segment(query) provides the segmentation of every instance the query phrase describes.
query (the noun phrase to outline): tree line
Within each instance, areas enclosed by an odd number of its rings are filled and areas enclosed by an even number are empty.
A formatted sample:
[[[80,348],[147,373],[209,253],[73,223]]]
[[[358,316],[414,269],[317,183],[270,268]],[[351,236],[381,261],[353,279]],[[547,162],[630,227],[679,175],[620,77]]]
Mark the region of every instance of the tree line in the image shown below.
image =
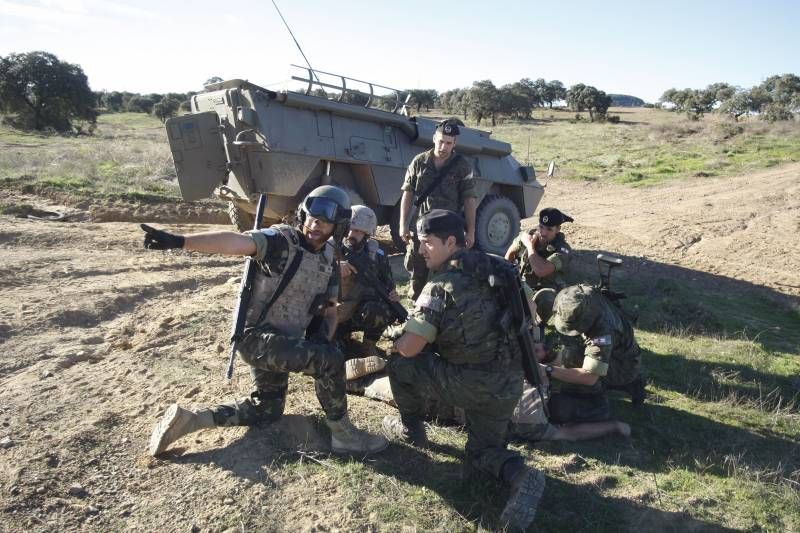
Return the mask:
[[[664,92],[660,99],[660,103],[669,105],[677,111],[686,112],[690,118],[697,119],[709,112],[715,111],[729,116],[736,120],[745,115],[754,114],[767,121],[791,120],[800,110],[800,77],[794,74],[772,75],[759,85],[746,89],[722,82],[708,85],[705,89],[694,89],[688,88],[680,90],[672,88]]]
[[[80,66],[60,60],[51,53],[37,51],[0,56],[0,111],[4,116],[4,121],[17,128],[28,130],[53,130],[59,132],[91,133],[95,127],[99,111],[118,112],[126,111],[152,114],[164,121],[182,110],[189,111],[189,99],[194,93],[143,94],[115,91],[94,92],[90,89],[87,77]]]
[[[141,94],[122,91],[92,92],[81,66],[59,60],[54,54],[38,51],[0,57],[0,112],[5,122],[22,129],[86,133],[92,133],[99,112],[138,112],[152,114],[163,121],[181,111],[190,111],[190,98],[196,93]],[[497,88],[491,80],[476,80],[470,87],[453,89],[440,93],[432,89],[417,89],[401,93],[399,97],[418,112],[437,107],[450,114],[474,119],[479,127],[485,119],[495,126],[500,115],[516,119],[530,119],[534,109],[564,102],[568,108],[578,112],[587,111],[591,121],[618,118],[606,116],[613,101],[638,101],[635,97],[624,95],[610,95],[590,85],[578,83],[567,89],[561,81],[524,78]],[[800,110],[800,77],[792,74],[770,76],[757,86],[747,89],[724,83],[714,83],[703,89],[670,89],[664,92],[658,105],[666,105],[695,119],[711,111],[727,114],[737,121],[742,115],[755,114],[766,120],[791,120]],[[370,97],[362,93],[348,91],[342,99],[349,103],[365,105]],[[397,100],[393,97],[378,100],[375,105],[391,108]],[[204,85],[222,81],[218,76],[206,80]],[[317,89],[318,96],[337,97]]]

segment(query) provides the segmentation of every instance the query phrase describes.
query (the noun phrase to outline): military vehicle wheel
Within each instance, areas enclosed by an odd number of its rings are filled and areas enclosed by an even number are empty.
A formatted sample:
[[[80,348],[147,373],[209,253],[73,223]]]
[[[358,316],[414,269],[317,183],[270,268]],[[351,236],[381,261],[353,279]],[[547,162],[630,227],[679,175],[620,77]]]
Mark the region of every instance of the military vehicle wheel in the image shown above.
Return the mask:
[[[399,228],[400,208],[399,204],[393,209],[389,225],[390,227],[390,233],[392,241],[396,249],[401,252],[405,251],[406,247],[406,243],[402,239],[400,235]]]
[[[487,195],[481,203],[476,213],[476,244],[483,251],[500,255],[504,255],[514,238],[518,235],[520,226],[520,216],[517,207],[509,198],[501,195]]]
[[[233,225],[241,232],[252,230],[254,226],[254,215],[244,210],[235,202],[229,200],[228,205],[228,211],[229,217]]]

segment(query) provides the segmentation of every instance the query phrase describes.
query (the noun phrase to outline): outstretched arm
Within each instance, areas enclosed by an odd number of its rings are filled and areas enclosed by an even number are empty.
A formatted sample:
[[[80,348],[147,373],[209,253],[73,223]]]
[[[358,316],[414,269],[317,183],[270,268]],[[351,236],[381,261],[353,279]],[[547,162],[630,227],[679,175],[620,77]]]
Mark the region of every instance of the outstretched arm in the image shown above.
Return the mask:
[[[242,256],[253,256],[256,252],[256,243],[250,235],[229,231],[206,232],[186,235],[175,234],[153,228],[145,224],[141,224],[141,228],[145,231],[144,247],[150,249],[168,249],[181,248],[187,250],[218,254]]]

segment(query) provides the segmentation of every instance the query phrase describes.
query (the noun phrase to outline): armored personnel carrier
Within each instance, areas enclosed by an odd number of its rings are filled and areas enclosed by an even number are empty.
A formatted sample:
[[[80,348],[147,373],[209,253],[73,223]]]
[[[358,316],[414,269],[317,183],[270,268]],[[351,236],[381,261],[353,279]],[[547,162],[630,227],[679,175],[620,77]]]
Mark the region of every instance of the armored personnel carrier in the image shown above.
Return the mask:
[[[302,75],[291,78],[304,84],[301,90],[273,91],[239,79],[212,84],[191,99],[191,113],[167,120],[166,127],[183,199],[195,200],[215,195],[228,201],[231,220],[241,230],[252,228],[258,193],[268,194],[265,223],[277,222],[292,214],[300,200],[316,185],[333,184],[346,188],[353,202],[368,205],[376,212],[380,225],[389,224],[394,242],[402,247],[398,232],[400,190],[408,164],[419,153],[430,148],[437,121],[422,117],[409,117],[400,91],[338,75],[339,83],[322,83],[320,75],[337,76],[305,68]],[[476,222],[476,242],[484,251],[502,254],[519,231],[520,219],[532,215],[544,192],[532,167],[523,165],[511,156],[511,145],[491,138],[490,132],[463,127],[455,149],[471,161],[478,184],[479,200]],[[366,87],[363,91],[350,88],[357,83]]]

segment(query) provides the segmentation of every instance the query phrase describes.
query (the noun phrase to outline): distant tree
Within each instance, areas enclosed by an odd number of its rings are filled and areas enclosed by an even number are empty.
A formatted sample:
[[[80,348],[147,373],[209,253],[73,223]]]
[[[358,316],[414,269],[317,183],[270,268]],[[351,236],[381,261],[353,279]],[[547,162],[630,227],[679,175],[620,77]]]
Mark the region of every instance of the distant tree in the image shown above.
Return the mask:
[[[206,86],[224,81],[222,77],[217,76],[213,76],[205,81],[203,84],[204,88]]]
[[[168,95],[163,97],[160,101],[153,106],[152,113],[164,123],[167,119],[176,115],[180,107],[181,101],[173,96]]]
[[[128,112],[136,112],[149,114],[153,112],[153,108],[157,101],[152,99],[150,96],[133,95],[128,99],[126,107]]]
[[[500,92],[490,80],[473,81],[473,85],[468,92],[468,103],[469,109],[475,118],[479,127],[483,118],[490,117],[492,122],[492,126],[496,126],[496,119],[497,115],[500,110]]]
[[[585,110],[589,112],[591,122],[595,121],[596,116],[602,119],[606,117],[607,111],[611,103],[611,98],[604,92],[599,90],[594,87],[579,83],[574,85],[567,91],[566,100],[569,106],[574,110],[579,112]]]
[[[88,122],[90,132],[96,123],[97,112],[95,108],[95,98],[89,86],[87,78],[80,66],[61,61],[55,55],[45,52],[37,51],[0,57],[0,112],[16,115],[12,122],[15,126],[25,129],[41,130],[49,128],[62,132],[67,132],[75,129],[80,132],[84,126],[75,122]]]
[[[542,96],[542,100],[548,104],[549,108],[553,108],[553,103],[557,101],[566,100],[567,96],[567,90],[559,80],[553,80],[546,83],[544,95]]]
[[[784,120],[790,120],[800,109],[800,77],[794,74],[785,74],[781,75],[775,75],[768,78],[759,86],[763,94],[768,95],[768,101],[763,104],[763,109],[762,118],[769,121]]]
[[[498,106],[498,111],[516,118],[530,118],[533,105],[532,104],[533,100],[528,87],[520,81],[515,83],[505,85],[499,89]]]
[[[105,93],[103,101],[105,108],[109,111],[115,112],[119,112],[123,110],[123,94],[118,91],[114,91]]]
[[[438,94],[436,90],[430,89],[416,89],[410,91],[411,99],[411,104],[415,106],[418,113],[423,105],[427,111],[430,111],[431,107],[434,107],[438,98]]]
[[[742,116],[750,112],[757,111],[752,95],[752,91],[748,90],[739,89],[722,101],[718,109],[719,112],[730,116],[736,121]]]

